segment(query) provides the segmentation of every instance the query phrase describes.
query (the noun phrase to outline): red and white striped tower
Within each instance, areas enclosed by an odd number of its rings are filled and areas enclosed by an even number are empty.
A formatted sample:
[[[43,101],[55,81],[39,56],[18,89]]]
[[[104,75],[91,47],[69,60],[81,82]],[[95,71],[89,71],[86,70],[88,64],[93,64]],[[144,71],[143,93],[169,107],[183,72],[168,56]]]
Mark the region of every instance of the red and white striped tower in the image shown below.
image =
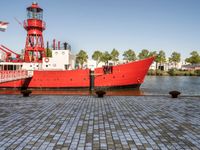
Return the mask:
[[[43,36],[42,32],[45,30],[45,23],[43,20],[43,9],[39,7],[37,3],[32,3],[32,5],[31,6],[27,8],[27,20],[24,21],[24,27],[27,32],[26,43],[25,47],[24,60],[26,62],[42,62],[42,58],[46,56],[45,51],[44,45]]]

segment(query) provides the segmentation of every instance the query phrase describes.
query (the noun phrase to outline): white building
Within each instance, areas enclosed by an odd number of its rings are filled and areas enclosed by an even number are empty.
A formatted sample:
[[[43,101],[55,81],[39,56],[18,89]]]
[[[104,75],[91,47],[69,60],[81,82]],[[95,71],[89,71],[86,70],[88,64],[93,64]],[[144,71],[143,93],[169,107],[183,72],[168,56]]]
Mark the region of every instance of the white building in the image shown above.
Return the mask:
[[[157,69],[162,69],[160,70],[168,71],[170,69],[176,68],[177,69],[181,69],[182,67],[182,65],[186,64],[184,63],[186,62],[182,61],[180,62],[175,65],[174,63],[167,62],[160,64],[161,63],[157,63]],[[151,66],[150,65],[150,69],[151,69],[155,70],[156,68],[156,62],[153,62]]]
[[[83,63],[85,64],[83,65],[85,69],[86,68],[92,69],[100,67],[105,66],[105,63],[104,62],[100,62],[97,66],[97,61],[89,59],[88,58],[87,63]],[[114,65],[114,62],[112,61],[108,61],[108,65],[110,66]],[[120,63],[124,63],[122,62],[117,62],[117,64],[116,65]]]

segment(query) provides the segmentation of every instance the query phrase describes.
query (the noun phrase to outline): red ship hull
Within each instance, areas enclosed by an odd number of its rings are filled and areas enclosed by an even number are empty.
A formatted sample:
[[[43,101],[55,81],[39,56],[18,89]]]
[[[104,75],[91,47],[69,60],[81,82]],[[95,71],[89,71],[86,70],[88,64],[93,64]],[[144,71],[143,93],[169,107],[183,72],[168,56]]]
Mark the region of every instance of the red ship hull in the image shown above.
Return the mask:
[[[2,88],[20,88],[24,87],[29,88],[37,88],[41,89],[50,88],[69,88],[73,89],[80,88],[91,88],[91,74],[89,69],[79,69],[77,70],[68,70],[62,71],[48,70],[40,70],[34,71],[34,74],[32,78],[24,80],[20,80],[3,83],[0,84],[1,89]],[[94,78],[94,82],[93,84],[94,88],[98,88],[102,87],[113,88],[123,87],[138,88],[143,82],[148,70],[154,59],[154,57],[153,57],[145,59],[124,64],[118,65],[112,67],[112,72],[106,74],[104,68],[97,68],[95,69],[93,74]]]

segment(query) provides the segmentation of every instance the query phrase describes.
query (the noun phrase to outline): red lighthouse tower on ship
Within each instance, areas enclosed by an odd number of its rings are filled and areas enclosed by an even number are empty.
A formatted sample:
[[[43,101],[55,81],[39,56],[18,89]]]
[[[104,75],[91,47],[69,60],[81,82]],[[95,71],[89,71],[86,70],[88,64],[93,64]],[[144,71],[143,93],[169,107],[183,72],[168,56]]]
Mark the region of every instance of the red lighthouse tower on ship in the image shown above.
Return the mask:
[[[42,33],[45,29],[45,23],[43,20],[43,9],[39,7],[40,6],[36,3],[32,3],[32,5],[31,6],[27,8],[27,20],[24,21],[24,27],[27,32],[26,43],[25,47],[24,60],[26,62],[42,62],[42,58],[45,57],[45,50],[44,46],[43,35]]]

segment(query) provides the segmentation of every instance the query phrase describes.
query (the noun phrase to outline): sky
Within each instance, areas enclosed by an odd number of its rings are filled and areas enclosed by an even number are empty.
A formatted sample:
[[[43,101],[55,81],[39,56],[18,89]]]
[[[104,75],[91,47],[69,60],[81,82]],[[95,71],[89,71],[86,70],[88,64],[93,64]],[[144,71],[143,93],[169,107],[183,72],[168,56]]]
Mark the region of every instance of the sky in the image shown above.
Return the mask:
[[[125,50],[132,49],[138,54],[143,49],[147,49],[151,51],[158,51],[163,50],[166,52],[166,56],[169,57],[173,51],[181,53],[182,59],[189,57],[191,51],[195,50],[200,53],[200,0],[35,0],[44,10],[43,19],[46,23],[47,27],[43,33],[44,35],[44,41],[52,42],[54,38],[58,41],[67,42],[71,44],[73,53],[77,53],[81,49],[85,50],[90,57],[95,50],[107,51],[111,52],[113,48],[119,50],[121,56]],[[29,0],[1,0],[0,21],[8,21],[9,25],[6,32],[0,32],[0,43],[19,53],[24,49],[25,45],[26,31],[17,22],[14,18],[16,17],[21,22],[26,19],[26,7],[30,6],[33,1]]]

